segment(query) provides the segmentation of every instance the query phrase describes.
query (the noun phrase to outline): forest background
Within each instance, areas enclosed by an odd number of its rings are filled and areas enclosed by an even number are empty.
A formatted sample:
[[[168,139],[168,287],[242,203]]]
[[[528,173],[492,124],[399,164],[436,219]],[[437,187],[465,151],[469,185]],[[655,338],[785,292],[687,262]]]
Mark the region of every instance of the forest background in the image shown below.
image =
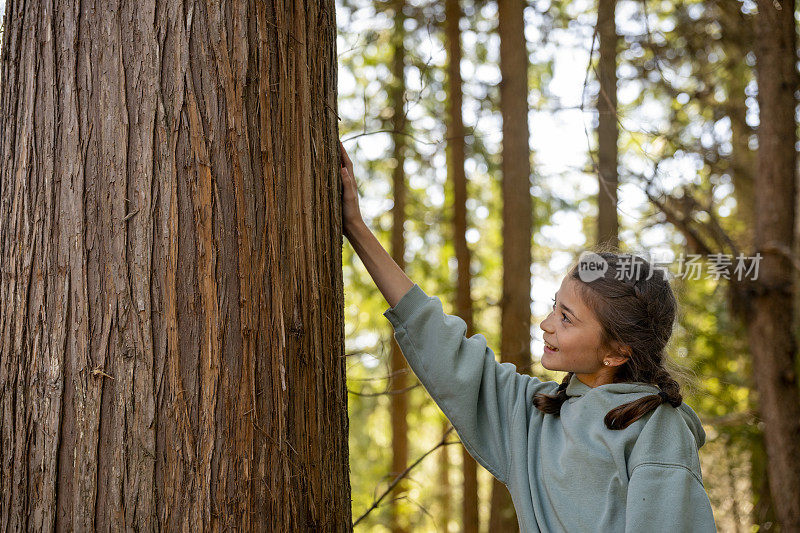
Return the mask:
[[[702,275],[687,276],[685,261],[703,250],[692,241],[691,222],[714,223],[727,235],[747,240],[745,208],[753,192],[734,186],[735,178],[754,172],[759,120],[754,47],[755,1],[623,0],[599,4],[616,10],[616,121],[618,133],[618,237],[622,250],[649,253],[671,271],[681,310],[668,354],[693,377],[684,386],[684,399],[702,418],[708,439],[700,453],[705,483],[720,531],[772,530],[774,515],[766,485],[762,424],[754,409],[751,356],[741,324],[732,316],[725,277],[714,274],[714,259],[704,255]],[[449,313],[456,314],[458,266],[453,236],[453,191],[448,162],[448,43],[444,2],[338,0],[337,5],[340,133],[355,166],[365,220],[387,248],[401,246],[406,273],[428,293],[440,297]],[[539,362],[543,346],[539,323],[548,313],[553,295],[570,262],[598,240],[598,106],[602,105],[599,76],[598,3],[584,0],[535,0],[524,5],[524,31],[528,62],[527,96],[532,198],[531,363],[526,371],[543,379],[560,381],[563,373],[546,371]],[[403,482],[371,508],[407,465],[436,447],[449,424],[413,375],[393,363],[391,327],[381,314],[388,306],[350,246],[343,249],[353,517],[361,531],[462,531],[464,482],[461,446],[440,446],[405,474]],[[500,101],[501,76],[497,2],[460,1],[460,24],[464,167],[467,179],[466,220],[473,327],[500,353],[503,249],[501,170],[503,135]],[[488,530],[493,499],[491,475],[478,466],[477,508],[481,531]],[[399,176],[405,184],[401,203],[394,198]],[[676,211],[685,215],[686,224],[676,224]],[[402,416],[407,430],[393,430]],[[454,432],[445,441],[458,441]]]

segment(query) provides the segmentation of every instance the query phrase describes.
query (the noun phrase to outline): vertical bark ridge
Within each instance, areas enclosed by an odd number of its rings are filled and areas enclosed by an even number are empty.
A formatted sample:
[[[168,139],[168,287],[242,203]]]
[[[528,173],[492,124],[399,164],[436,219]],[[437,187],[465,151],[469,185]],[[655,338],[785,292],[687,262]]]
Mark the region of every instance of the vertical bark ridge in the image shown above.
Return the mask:
[[[154,332],[159,340],[156,344],[168,376],[165,388],[159,387],[159,408],[158,433],[162,436],[157,442],[157,490],[160,495],[158,512],[159,522],[171,530],[189,530],[191,517],[199,515],[197,500],[187,498],[187,494],[195,492],[194,476],[190,474],[196,470],[196,439],[187,397],[189,389],[184,378],[181,356],[181,330],[188,336],[191,332],[180,329],[178,292],[179,220],[178,180],[186,177],[183,169],[179,167],[183,150],[179,151],[179,139],[186,143],[185,127],[181,111],[184,105],[185,79],[183,71],[188,60],[188,27],[191,17],[186,17],[183,6],[174,1],[157,11],[159,50],[160,89],[158,93],[156,144],[157,163],[155,169],[160,186],[153,197],[158,199],[156,213],[161,238],[154,242],[153,263],[164,264],[164,276],[155,275],[153,279],[155,290],[163,293],[164,320]]]
[[[54,191],[55,204],[53,214],[57,222],[52,235],[58,239],[55,262],[56,275],[51,272],[51,279],[55,278],[53,283],[57,319],[63,320],[58,331],[61,336],[54,340],[54,350],[60,350],[60,377],[63,389],[59,450],[59,458],[56,515],[56,523],[68,528],[74,525],[76,519],[73,511],[77,500],[76,487],[80,486],[76,478],[75,460],[77,424],[76,420],[72,328],[71,324],[75,318],[71,264],[71,251],[75,234],[75,221],[70,210],[71,189],[74,176],[82,172],[88,135],[80,117],[77,89],[78,83],[76,42],[81,34],[78,24],[81,6],[57,4],[56,27],[55,37],[57,56],[59,110],[61,127],[56,135],[56,153],[60,154],[56,160],[54,182],[58,186]],[[87,133],[87,138],[81,142],[80,135],[81,130]]]
[[[315,374],[323,369],[322,358],[325,351],[319,335],[314,333],[320,331],[319,314],[304,309],[302,322],[307,341],[303,351],[311,356],[304,359],[302,372],[307,385],[304,389],[305,412],[314,414],[304,418],[304,433],[298,435],[298,440],[305,450],[301,455],[303,463],[302,468],[308,475],[299,478],[303,483],[299,490],[310,493],[307,526],[317,529],[326,514],[316,506],[316,502],[323,499],[315,492],[322,489],[318,470],[312,465],[323,460],[320,453],[324,447],[324,433],[319,402],[324,398],[325,392],[321,387],[322,383],[314,378]],[[300,120],[296,122],[298,128],[292,132],[293,144],[298,148],[295,156],[296,176],[301,180],[298,192],[302,207],[300,214],[302,222],[299,236],[302,247],[299,282],[303,301],[312,302],[315,308],[320,304],[319,257],[308,244],[318,241],[316,218],[322,214],[316,194],[318,190],[315,173],[312,120]],[[313,33],[305,30],[313,26],[315,9],[305,9],[295,3],[293,7],[292,43],[296,50],[295,74],[297,111],[301,116],[313,117],[309,57],[308,49]]]
[[[125,500],[135,503],[128,517],[125,528],[145,529],[156,520],[155,491],[155,425],[156,412],[155,353],[153,327],[152,289],[154,214],[153,200],[155,159],[153,147],[157,97],[160,86],[158,63],[158,44],[155,33],[156,0],[148,0],[126,5],[120,25],[133,28],[133,46],[123,46],[123,71],[132,71],[126,77],[125,97],[129,115],[127,152],[134,156],[128,159],[128,210],[122,221],[126,226],[128,241],[127,251],[130,289],[133,307],[131,326],[136,348],[135,357],[132,361],[132,393],[126,397],[127,409],[134,421],[132,434],[126,437],[137,445],[130,447],[132,457],[126,464]],[[147,157],[134,157],[138,154],[147,154]]]
[[[68,96],[74,90],[76,120],[83,127],[79,130],[75,127],[63,129],[62,153],[66,152],[69,166],[63,180],[67,185],[61,203],[66,220],[66,239],[69,252],[68,261],[71,283],[69,332],[67,357],[69,361],[71,382],[64,385],[73,392],[71,417],[74,421],[74,448],[72,491],[72,528],[88,530],[95,528],[97,485],[97,461],[100,391],[102,380],[90,383],[89,376],[91,358],[90,303],[88,291],[89,275],[87,262],[98,263],[97,249],[90,258],[87,253],[87,216],[85,203],[91,203],[96,192],[87,190],[84,173],[97,170],[97,150],[88,151],[95,138],[89,128],[89,97],[79,90],[82,81],[89,83],[88,93],[92,91],[92,68],[89,62],[77,57],[75,87],[68,87]],[[71,23],[80,24],[82,34],[88,34],[88,24],[81,11]],[[89,44],[85,41],[82,45],[88,48]],[[91,155],[91,164],[86,158]],[[88,70],[82,73],[80,67]]]
[[[219,306],[217,280],[215,275],[216,265],[216,247],[213,241],[213,180],[208,152],[190,70],[187,74],[188,117],[195,168],[195,178],[190,184],[196,229],[198,238],[197,251],[199,291],[203,308],[204,322],[201,345],[201,356],[199,372],[201,388],[199,422],[199,463],[197,467],[197,489],[202,495],[199,519],[206,523],[211,523],[212,459],[216,437],[215,417],[216,413],[217,389],[219,382],[220,335],[219,330]]]
[[[272,477],[268,490],[268,502],[267,512],[272,524],[285,523],[298,512],[293,501],[287,506],[278,506],[277,502],[283,501],[289,493],[291,475],[289,449],[285,437],[288,425],[289,408],[286,378],[287,355],[290,349],[287,334],[289,327],[286,323],[288,315],[287,289],[289,273],[285,263],[286,257],[280,252],[290,247],[289,235],[279,223],[289,212],[287,188],[281,179],[285,166],[283,138],[272,131],[272,123],[287,123],[287,102],[290,91],[286,86],[289,82],[286,63],[287,41],[282,14],[285,7],[283,1],[275,1],[263,22],[261,33],[269,35],[270,40],[262,43],[261,54],[269,59],[270,75],[268,79],[270,100],[267,104],[270,114],[276,117],[275,121],[264,120],[270,124],[270,130],[261,132],[266,138],[265,145],[272,148],[266,152],[265,176],[270,176],[273,182],[265,184],[267,198],[266,213],[276,213],[266,224],[269,234],[269,259],[267,271],[277,274],[277,279],[273,281],[269,304],[271,316],[275,317],[274,328],[266,330],[277,333],[270,345],[277,347],[270,359],[270,381],[265,384],[269,393],[266,409],[275,413],[273,420],[266,419],[266,436],[275,436],[268,439],[268,449],[265,470],[276,469],[280,475]],[[269,43],[274,41],[277,53],[269,54]]]
[[[252,311],[255,296],[252,292],[253,281],[251,265],[253,250],[250,232],[255,223],[253,205],[245,199],[245,190],[252,190],[253,178],[249,158],[249,143],[242,100],[247,64],[247,48],[236,44],[248,41],[242,36],[243,29],[241,19],[244,15],[244,6],[238,1],[231,6],[233,31],[233,58],[229,47],[226,24],[221,21],[220,5],[216,1],[206,0],[206,12],[208,16],[210,42],[216,63],[217,74],[224,91],[224,102],[227,134],[231,158],[237,232],[237,245],[239,293],[240,331],[242,342],[240,375],[229,377],[228,382],[238,381],[238,397],[234,413],[227,413],[233,420],[235,434],[230,443],[235,454],[236,470],[242,474],[232,480],[237,486],[226,494],[226,500],[239,501],[238,513],[225,513],[230,518],[238,517],[243,528],[249,528],[249,515],[246,511],[250,506],[250,457],[252,457],[253,421],[255,414],[253,372],[254,352]]]
[[[37,530],[52,530],[55,515],[59,433],[61,409],[61,360],[59,348],[53,349],[51,342],[64,344],[63,320],[51,320],[49,296],[56,292],[49,292],[43,273],[49,271],[53,252],[50,236],[53,231],[52,205],[55,144],[56,97],[52,83],[46,81],[54,79],[56,60],[53,33],[53,3],[46,3],[42,8],[40,23],[45,32],[38,69],[36,103],[40,113],[35,113],[36,146],[33,155],[37,171],[29,175],[29,208],[32,212],[29,231],[30,246],[23,266],[28,272],[28,322],[25,342],[31,351],[30,384],[30,412],[27,417],[31,442],[28,455],[27,474],[29,480],[27,528]],[[53,306],[53,314],[61,308]],[[56,297],[52,303],[60,302],[60,298]],[[32,419],[40,423],[31,424]]]
[[[28,377],[33,365],[25,356],[28,346],[26,323],[28,308],[27,288],[30,272],[26,250],[19,245],[30,242],[30,211],[33,207],[30,196],[31,180],[38,177],[31,169],[36,150],[32,106],[18,106],[15,113],[19,129],[16,133],[16,149],[4,163],[2,192],[4,209],[3,239],[3,283],[2,302],[20,312],[3,320],[2,338],[3,358],[0,372],[4,422],[2,449],[6,455],[3,462],[4,495],[7,505],[2,522],[10,529],[28,528],[29,504],[28,498],[29,484],[27,464],[31,437],[28,432],[29,420]],[[38,65],[35,60],[35,48],[34,43],[38,11],[26,12],[21,24],[19,63],[25,66],[16,86],[4,92],[4,100],[15,98],[25,101],[35,100]]]

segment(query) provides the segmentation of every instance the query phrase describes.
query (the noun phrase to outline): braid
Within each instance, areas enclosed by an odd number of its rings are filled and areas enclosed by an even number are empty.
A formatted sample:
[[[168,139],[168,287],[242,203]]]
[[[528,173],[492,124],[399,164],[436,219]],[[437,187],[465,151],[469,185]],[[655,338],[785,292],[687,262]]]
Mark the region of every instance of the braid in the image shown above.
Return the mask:
[[[664,402],[669,402],[672,406],[677,408],[682,403],[683,398],[680,392],[680,387],[676,380],[674,380],[668,372],[660,368],[655,377],[656,383],[661,390],[660,399]]]
[[[667,402],[675,408],[679,407],[682,402],[682,397],[679,384],[670,375],[667,371],[662,368],[656,371],[654,382],[661,389],[659,393],[643,397],[637,400],[623,404],[609,411],[604,419],[607,427],[614,430],[623,429],[646,414],[655,409],[660,405]]]
[[[562,405],[567,399],[566,389],[574,372],[569,372],[563,379],[561,383],[556,390],[555,395],[541,393],[537,393],[532,400],[535,407],[544,412],[550,414],[559,415]]]

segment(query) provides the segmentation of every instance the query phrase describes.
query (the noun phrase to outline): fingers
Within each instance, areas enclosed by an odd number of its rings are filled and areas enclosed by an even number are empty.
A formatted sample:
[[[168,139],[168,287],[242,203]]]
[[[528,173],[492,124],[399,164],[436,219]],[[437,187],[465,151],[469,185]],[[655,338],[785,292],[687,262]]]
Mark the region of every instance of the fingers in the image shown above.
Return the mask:
[[[340,156],[341,158],[343,167],[348,167],[348,168],[352,167],[352,163],[346,151],[343,146],[343,145],[340,139],[339,142]]]
[[[341,178],[341,189],[343,193],[343,197],[346,201],[352,198],[357,198],[362,194],[357,184],[348,169],[342,166],[340,170]]]
[[[342,186],[350,186],[353,181],[352,175],[346,166],[342,166],[340,169],[340,173],[342,180]]]

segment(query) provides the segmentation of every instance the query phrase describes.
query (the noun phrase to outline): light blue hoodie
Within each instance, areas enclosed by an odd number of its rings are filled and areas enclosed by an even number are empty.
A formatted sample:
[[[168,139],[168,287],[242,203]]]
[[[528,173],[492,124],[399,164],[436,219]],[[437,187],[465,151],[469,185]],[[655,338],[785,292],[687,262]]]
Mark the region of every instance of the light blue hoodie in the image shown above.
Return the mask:
[[[383,312],[395,330],[394,336],[414,373],[453,425],[470,455],[509,488],[522,532],[716,532],[711,505],[703,485],[698,450],[705,443],[705,433],[696,414],[686,403],[675,408],[665,402],[623,430],[609,430],[603,420],[607,412],[616,406],[659,392],[657,387],[642,383],[614,383],[591,388],[573,375],[566,390],[568,398],[562,406],[560,416],[543,413],[532,404],[535,393],[554,394],[559,384],[518,373],[512,363],[498,363],[483,334],[466,337],[466,324],[459,316],[445,314],[439,297],[429,297],[416,283],[396,305]]]

